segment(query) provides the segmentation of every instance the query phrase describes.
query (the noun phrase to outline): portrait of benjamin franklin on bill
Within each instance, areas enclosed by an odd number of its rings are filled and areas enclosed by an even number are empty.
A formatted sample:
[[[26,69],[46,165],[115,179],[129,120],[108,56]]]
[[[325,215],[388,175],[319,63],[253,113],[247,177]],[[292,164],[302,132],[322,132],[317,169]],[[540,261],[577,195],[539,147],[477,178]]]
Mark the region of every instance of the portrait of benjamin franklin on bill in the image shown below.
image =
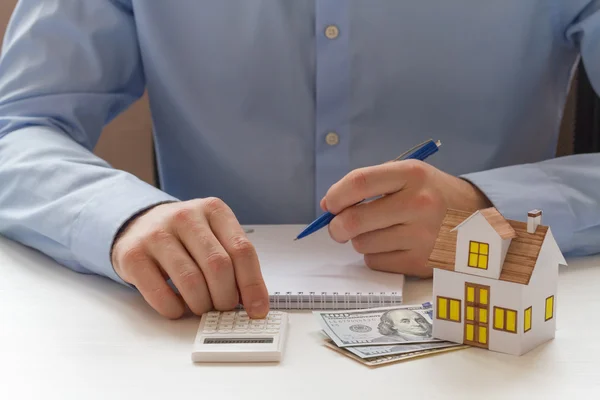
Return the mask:
[[[432,325],[421,315],[415,311],[402,309],[388,311],[381,316],[378,326],[378,330],[382,336],[372,341],[375,342],[380,342],[419,341],[432,339]]]

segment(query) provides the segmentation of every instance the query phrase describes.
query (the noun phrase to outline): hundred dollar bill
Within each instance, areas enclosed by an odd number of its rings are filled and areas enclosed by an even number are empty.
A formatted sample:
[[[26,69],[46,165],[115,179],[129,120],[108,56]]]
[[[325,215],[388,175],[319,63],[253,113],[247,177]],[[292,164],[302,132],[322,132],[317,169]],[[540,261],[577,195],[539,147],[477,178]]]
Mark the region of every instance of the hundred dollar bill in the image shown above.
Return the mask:
[[[450,347],[417,351],[409,353],[393,355],[387,355],[366,359],[361,358],[351,353],[348,348],[340,348],[335,345],[333,341],[328,340],[323,344],[329,348],[358,362],[369,367],[378,367],[409,360],[429,356],[436,354],[454,351],[468,348],[471,346],[465,345],[458,345]]]
[[[432,306],[429,302],[421,305],[407,305],[369,309],[334,311],[314,311],[313,314],[326,334],[340,347],[375,345],[386,345],[397,344],[438,342],[443,341],[432,337]]]
[[[458,344],[452,342],[444,341],[443,342],[425,343],[404,344],[389,346],[367,346],[347,347],[346,350],[347,350],[363,359],[376,357],[396,355],[412,353],[425,350],[429,350],[445,348],[458,346]]]

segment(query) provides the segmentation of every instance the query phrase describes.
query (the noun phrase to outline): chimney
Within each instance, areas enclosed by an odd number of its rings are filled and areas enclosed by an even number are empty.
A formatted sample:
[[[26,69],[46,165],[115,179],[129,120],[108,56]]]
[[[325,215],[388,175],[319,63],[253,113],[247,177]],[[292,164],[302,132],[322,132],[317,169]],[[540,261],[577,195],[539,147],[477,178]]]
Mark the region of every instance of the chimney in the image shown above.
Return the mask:
[[[543,211],[535,209],[528,212],[527,225],[527,232],[531,234],[535,233],[536,229],[540,225],[542,212]]]

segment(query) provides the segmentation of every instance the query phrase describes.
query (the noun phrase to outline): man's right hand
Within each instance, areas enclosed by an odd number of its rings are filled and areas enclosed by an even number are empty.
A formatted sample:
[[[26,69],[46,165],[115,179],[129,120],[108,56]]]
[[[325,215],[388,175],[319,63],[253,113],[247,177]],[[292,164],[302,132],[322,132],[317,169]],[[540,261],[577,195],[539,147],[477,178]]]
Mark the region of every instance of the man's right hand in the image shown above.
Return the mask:
[[[158,205],[143,213],[130,222],[114,243],[112,255],[112,263],[117,274],[125,281],[135,286],[150,305],[163,316],[174,319],[179,318],[184,314],[186,304],[193,313],[200,315],[212,309],[223,311],[234,309],[241,302],[251,318],[263,318],[269,312],[268,293],[261,273],[257,254],[231,209],[217,197]],[[179,297],[166,282],[169,277],[179,292]]]

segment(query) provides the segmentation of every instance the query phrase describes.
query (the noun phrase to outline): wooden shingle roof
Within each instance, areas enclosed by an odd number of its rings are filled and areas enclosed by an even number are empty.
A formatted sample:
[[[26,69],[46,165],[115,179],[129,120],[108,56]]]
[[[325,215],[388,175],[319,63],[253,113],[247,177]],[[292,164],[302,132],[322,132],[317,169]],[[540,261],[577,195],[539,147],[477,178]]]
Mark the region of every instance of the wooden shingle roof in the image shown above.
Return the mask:
[[[498,234],[502,239],[507,239],[516,237],[516,233],[512,226],[509,223],[500,213],[495,207],[490,207],[485,209],[479,210],[471,214],[458,225],[454,229],[458,228],[461,225],[477,214],[481,214],[487,221],[490,225]]]
[[[533,234],[527,233],[527,222],[505,220],[497,210],[490,214],[494,222],[497,218],[496,213],[511,227],[510,231],[502,224],[497,225],[506,235],[512,230],[514,234],[510,245],[500,274],[499,280],[522,284],[528,284],[548,229],[547,226],[539,225]],[[450,209],[447,212],[441,227],[432,252],[428,261],[429,267],[454,271],[455,255],[457,233],[454,229],[473,214],[468,212]]]

